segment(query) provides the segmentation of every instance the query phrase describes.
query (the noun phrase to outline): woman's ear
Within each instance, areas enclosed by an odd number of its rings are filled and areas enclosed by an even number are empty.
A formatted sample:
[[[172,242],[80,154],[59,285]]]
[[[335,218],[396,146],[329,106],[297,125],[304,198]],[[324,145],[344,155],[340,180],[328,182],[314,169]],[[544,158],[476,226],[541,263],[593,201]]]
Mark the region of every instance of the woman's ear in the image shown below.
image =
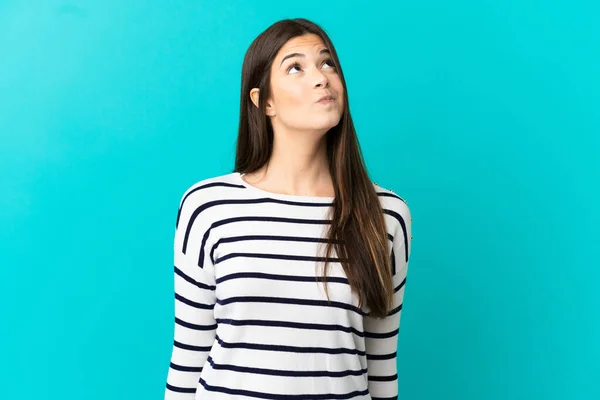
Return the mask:
[[[251,100],[256,107],[259,108],[259,94],[260,90],[257,88],[253,88],[250,92],[250,96]],[[275,112],[273,107],[270,101],[268,100],[267,99],[266,110],[266,115],[271,117],[275,116]]]
[[[258,108],[259,106],[259,89],[257,88],[252,88],[250,92],[250,98],[254,105]]]

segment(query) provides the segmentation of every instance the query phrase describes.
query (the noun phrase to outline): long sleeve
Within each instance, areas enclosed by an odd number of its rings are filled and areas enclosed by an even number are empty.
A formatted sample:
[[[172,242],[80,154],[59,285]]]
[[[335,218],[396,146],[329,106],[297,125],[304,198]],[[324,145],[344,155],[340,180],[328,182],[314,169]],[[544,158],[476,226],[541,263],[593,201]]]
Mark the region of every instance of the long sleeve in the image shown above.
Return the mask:
[[[216,300],[215,289],[214,267],[206,253],[202,248],[204,235],[208,225],[202,221],[198,200],[193,198],[199,195],[188,189],[181,200],[174,240],[174,312],[175,316],[174,331],[174,341],[167,378],[164,400],[193,400],[195,395],[201,373],[215,339],[216,333],[216,324],[213,311]]]
[[[364,323],[368,378],[368,389],[373,400],[398,399],[397,351],[397,347],[401,313],[410,251],[411,233],[411,219],[408,207],[404,203],[402,210],[394,213],[399,223],[393,238],[391,255],[394,292],[394,302],[393,307],[386,317],[382,318],[364,317]]]

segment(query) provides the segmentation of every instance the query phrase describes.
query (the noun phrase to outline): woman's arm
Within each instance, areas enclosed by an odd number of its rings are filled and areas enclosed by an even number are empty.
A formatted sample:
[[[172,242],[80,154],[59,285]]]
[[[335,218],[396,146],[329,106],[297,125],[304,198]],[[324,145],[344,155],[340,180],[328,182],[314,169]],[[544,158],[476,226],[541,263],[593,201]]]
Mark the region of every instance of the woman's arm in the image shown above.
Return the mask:
[[[398,391],[397,359],[396,355],[401,314],[408,264],[408,257],[410,253],[411,231],[411,221],[410,212],[406,204],[402,203],[400,209],[394,212],[395,217],[404,221],[404,228],[399,221],[392,243],[392,268],[394,292],[394,300],[392,310],[385,318],[364,317],[364,322],[368,375],[368,386],[370,394],[373,400],[392,399],[397,399]]]
[[[209,257],[204,257],[201,263],[198,255],[207,253],[200,251],[203,236],[207,228],[200,218],[193,217],[199,207],[198,200],[194,200],[194,196],[186,196],[190,191],[191,187],[182,198],[174,241],[174,306],[175,310],[174,341],[166,385],[165,400],[193,400],[202,370],[215,339],[216,331],[216,324],[213,312],[216,299],[214,269]]]

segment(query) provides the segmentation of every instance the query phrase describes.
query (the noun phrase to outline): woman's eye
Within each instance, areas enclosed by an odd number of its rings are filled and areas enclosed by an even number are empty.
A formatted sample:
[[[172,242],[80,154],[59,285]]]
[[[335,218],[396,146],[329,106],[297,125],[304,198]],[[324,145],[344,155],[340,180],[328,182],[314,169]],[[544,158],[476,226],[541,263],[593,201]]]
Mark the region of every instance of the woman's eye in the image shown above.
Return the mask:
[[[301,67],[299,63],[294,63],[287,68],[287,72],[288,74],[290,73],[292,69],[296,68],[300,70],[301,70]],[[328,59],[324,61],[323,64],[328,64],[330,67],[331,68],[335,69],[335,65],[331,59]]]
[[[329,65],[331,68],[335,68],[335,65],[331,59],[326,60],[324,63],[329,64]]]
[[[296,68],[300,69],[300,65],[297,63],[296,63],[292,64],[292,65],[288,67],[287,71],[288,73],[292,70],[290,69]]]

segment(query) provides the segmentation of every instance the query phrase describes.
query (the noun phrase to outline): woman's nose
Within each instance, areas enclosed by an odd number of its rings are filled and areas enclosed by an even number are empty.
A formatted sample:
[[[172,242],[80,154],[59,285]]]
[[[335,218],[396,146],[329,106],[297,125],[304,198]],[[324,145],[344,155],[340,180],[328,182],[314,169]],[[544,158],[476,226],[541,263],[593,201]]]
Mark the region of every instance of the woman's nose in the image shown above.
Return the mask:
[[[328,79],[326,75],[320,71],[319,71],[315,73],[315,84],[318,88],[318,86],[322,86],[326,87],[328,84]]]

